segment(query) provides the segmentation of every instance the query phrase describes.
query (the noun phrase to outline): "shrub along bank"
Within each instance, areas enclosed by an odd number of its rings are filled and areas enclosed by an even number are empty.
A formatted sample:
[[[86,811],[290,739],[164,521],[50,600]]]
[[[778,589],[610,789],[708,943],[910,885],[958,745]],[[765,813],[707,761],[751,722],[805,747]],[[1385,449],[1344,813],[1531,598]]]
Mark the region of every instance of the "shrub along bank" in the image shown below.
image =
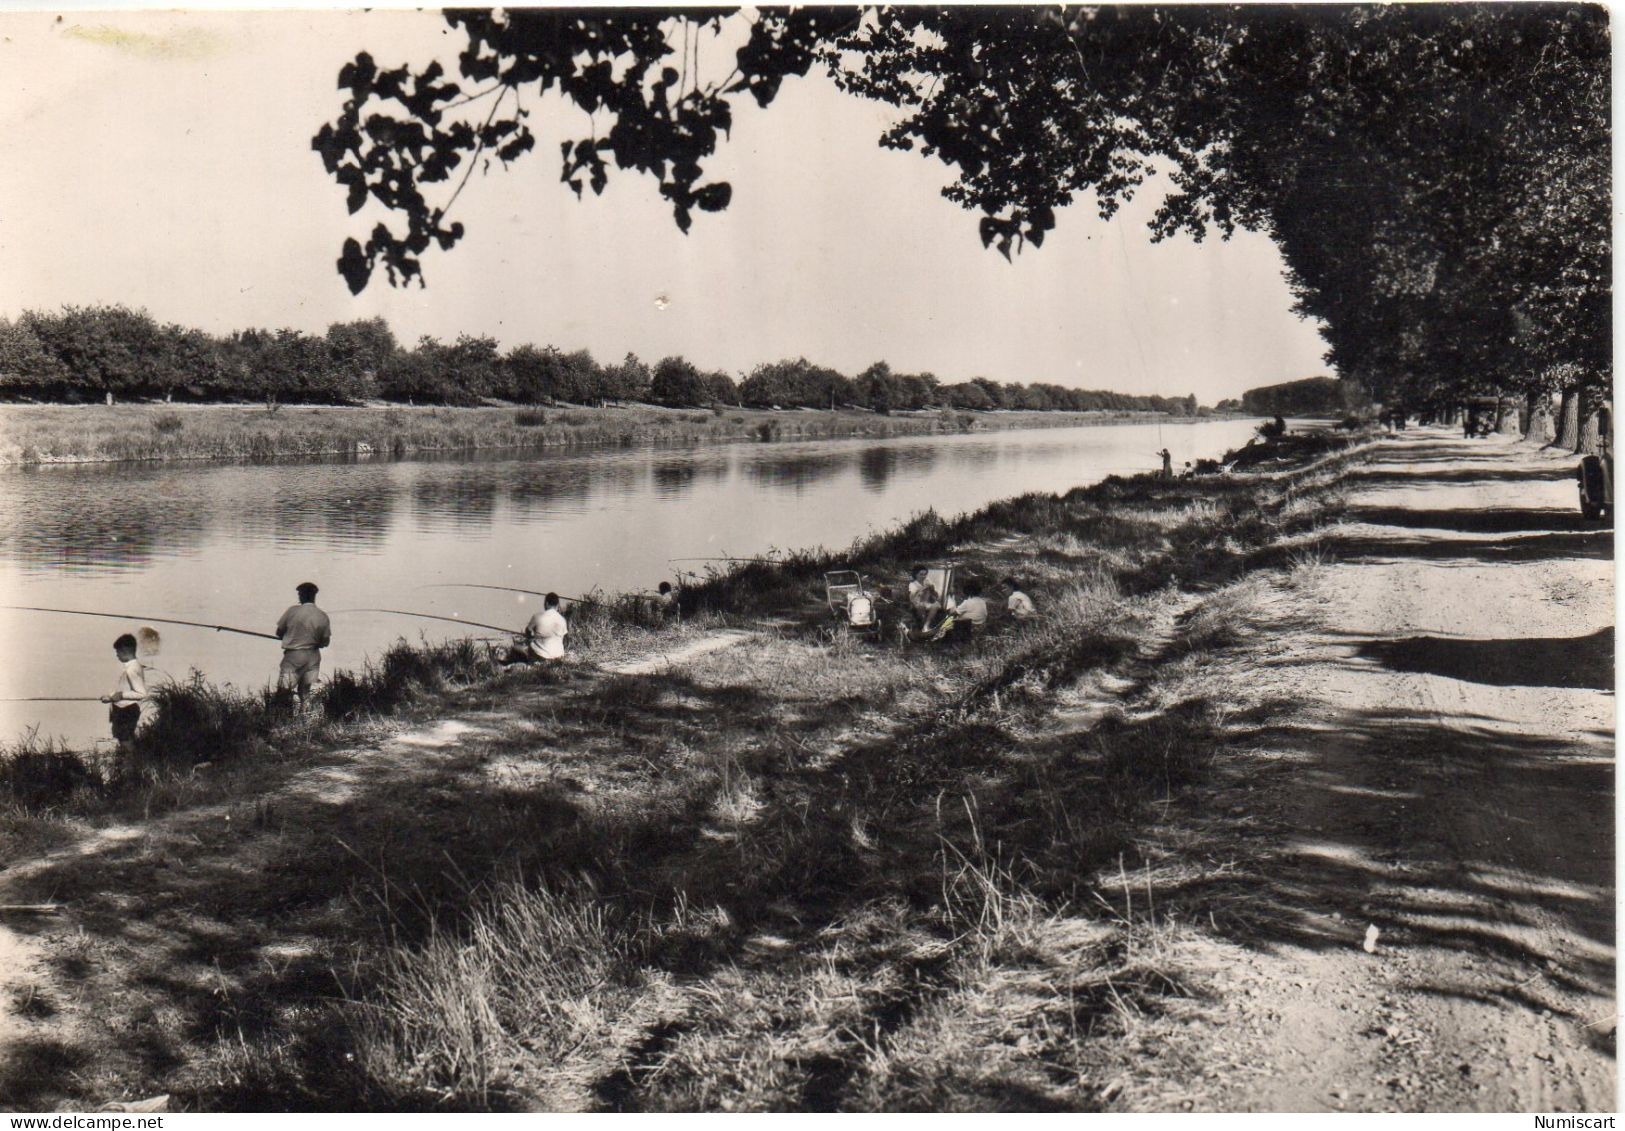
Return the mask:
[[[117,405],[70,406],[0,405],[0,464],[145,460],[271,460],[285,458],[386,458],[418,453],[675,443],[876,438],[994,429],[1073,426],[1136,419],[1136,414],[934,411],[883,415],[867,411],[675,410],[655,406],[502,408],[280,406],[275,409],[224,405]]]

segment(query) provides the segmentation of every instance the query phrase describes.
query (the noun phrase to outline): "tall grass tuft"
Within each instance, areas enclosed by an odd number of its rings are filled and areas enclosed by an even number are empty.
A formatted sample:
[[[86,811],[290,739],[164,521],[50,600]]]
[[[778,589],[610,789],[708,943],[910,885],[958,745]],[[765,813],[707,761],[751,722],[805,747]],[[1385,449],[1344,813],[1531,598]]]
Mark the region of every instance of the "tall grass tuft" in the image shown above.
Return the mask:
[[[276,719],[276,707],[269,692],[247,692],[208,683],[200,672],[193,670],[187,679],[152,689],[150,722],[138,732],[130,758],[121,767],[121,772],[139,778],[167,770],[188,770],[202,762],[226,762],[260,750]]]
[[[107,784],[106,771],[91,759],[51,741],[41,740],[31,733],[11,747],[0,751],[0,793],[28,810],[42,811],[64,804],[81,791],[101,791]]]
[[[1041,898],[1020,882],[1015,865],[1003,859],[985,843],[974,799],[968,796],[962,802],[969,823],[970,843],[964,850],[945,837],[941,837],[942,890],[940,907],[943,920],[954,933],[953,943],[974,957],[973,967],[983,967],[999,960],[1019,961],[1035,948],[1043,928],[1054,919]]]
[[[459,640],[416,646],[400,639],[380,656],[367,662],[359,673],[337,672],[328,681],[321,695],[321,710],[330,721],[391,714],[421,694],[469,684],[493,674],[497,668],[489,656],[474,640]]]
[[[436,928],[422,947],[392,950],[387,956],[375,1005],[355,1007],[360,1015],[358,1050],[369,1076],[487,1106],[503,1091],[513,1065],[524,1058],[553,1066],[583,1040],[601,1033],[636,993],[642,980],[633,961],[639,933],[636,926],[584,888],[532,888],[511,880],[497,884],[459,932]]]

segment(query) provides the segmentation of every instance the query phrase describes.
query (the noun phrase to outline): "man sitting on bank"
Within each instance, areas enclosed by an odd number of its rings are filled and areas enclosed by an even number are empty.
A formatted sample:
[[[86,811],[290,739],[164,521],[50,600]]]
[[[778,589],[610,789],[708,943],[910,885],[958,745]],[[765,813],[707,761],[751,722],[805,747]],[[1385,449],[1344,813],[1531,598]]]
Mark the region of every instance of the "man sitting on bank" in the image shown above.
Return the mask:
[[[548,592],[544,598],[544,608],[529,621],[522,636],[515,638],[513,648],[498,662],[505,664],[558,660],[564,658],[565,638],[569,631],[567,622],[559,607],[560,598],[555,592]]]

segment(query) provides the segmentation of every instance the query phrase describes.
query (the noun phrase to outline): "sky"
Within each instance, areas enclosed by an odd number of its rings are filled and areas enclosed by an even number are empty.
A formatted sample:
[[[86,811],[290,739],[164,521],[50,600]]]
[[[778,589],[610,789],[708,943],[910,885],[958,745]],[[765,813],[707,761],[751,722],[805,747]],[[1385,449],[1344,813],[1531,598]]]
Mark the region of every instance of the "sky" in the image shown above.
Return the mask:
[[[385,65],[441,59],[453,74],[462,37],[431,12],[140,12],[63,10],[59,13],[0,12],[0,135],[9,151],[0,163],[0,318],[31,308],[120,303],[217,334],[256,325],[322,332],[331,322],[382,315],[403,342],[468,333],[592,352],[599,361],[676,355],[741,376],[757,363],[801,356],[854,375],[876,360],[952,382],[977,377],[1218,400],[1261,385],[1328,373],[1316,324],[1295,317],[1275,246],[1261,235],[1151,243],[1145,224],[1159,200],[1150,185],[1110,223],[1085,199],[1063,209],[1045,246],[1005,259],[980,245],[975,215],[940,197],[953,172],[935,160],[878,147],[892,110],[840,94],[824,77],[788,80],[771,108],[736,101],[733,134],[706,168],[735,189],[727,212],[696,215],[690,235],[680,233],[652,178],[613,171],[605,194],[579,201],[559,180],[556,139],[579,134],[586,116],[556,101],[530,101],[539,144],[522,162],[472,178],[452,213],[469,233],[454,251],[425,254],[426,288],[391,289],[381,274],[356,298],[333,266],[345,236],[364,237],[376,215],[347,215],[343,191],[325,173],[309,139],[341,110],[337,70],[363,49]],[[706,63],[726,58],[723,44],[707,42]]]

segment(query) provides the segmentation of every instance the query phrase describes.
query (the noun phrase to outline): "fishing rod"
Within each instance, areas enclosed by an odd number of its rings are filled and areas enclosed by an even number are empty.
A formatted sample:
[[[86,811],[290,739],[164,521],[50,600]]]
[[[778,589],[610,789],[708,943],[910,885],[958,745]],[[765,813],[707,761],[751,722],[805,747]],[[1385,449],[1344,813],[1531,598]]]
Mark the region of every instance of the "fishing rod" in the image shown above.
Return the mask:
[[[505,638],[516,634],[513,628],[471,621],[461,618],[403,610],[380,608],[363,608],[358,609],[335,610],[336,613],[384,613],[440,620],[471,627],[485,628],[505,634]]]
[[[102,702],[101,697],[93,696],[85,697],[28,697],[0,698],[0,702],[14,703],[19,702]]]
[[[280,638],[273,634],[244,629],[226,625],[221,625],[168,618],[54,608],[8,605],[0,605],[0,609],[23,611],[32,611],[106,618],[111,619],[148,621],[167,624],[211,629],[217,632],[225,632],[276,640]]]
[[[545,597],[548,593],[520,588],[483,584],[467,583],[436,583],[418,587],[423,588],[452,587],[473,588],[520,593]],[[602,608],[610,607],[602,603],[581,598],[564,595],[558,595],[560,600]]]
[[[715,561],[738,562],[745,562],[780,565],[786,564],[783,560],[748,557],[735,557],[723,556],[721,557],[688,557],[668,559],[668,562],[693,562],[697,561],[710,562]]]

